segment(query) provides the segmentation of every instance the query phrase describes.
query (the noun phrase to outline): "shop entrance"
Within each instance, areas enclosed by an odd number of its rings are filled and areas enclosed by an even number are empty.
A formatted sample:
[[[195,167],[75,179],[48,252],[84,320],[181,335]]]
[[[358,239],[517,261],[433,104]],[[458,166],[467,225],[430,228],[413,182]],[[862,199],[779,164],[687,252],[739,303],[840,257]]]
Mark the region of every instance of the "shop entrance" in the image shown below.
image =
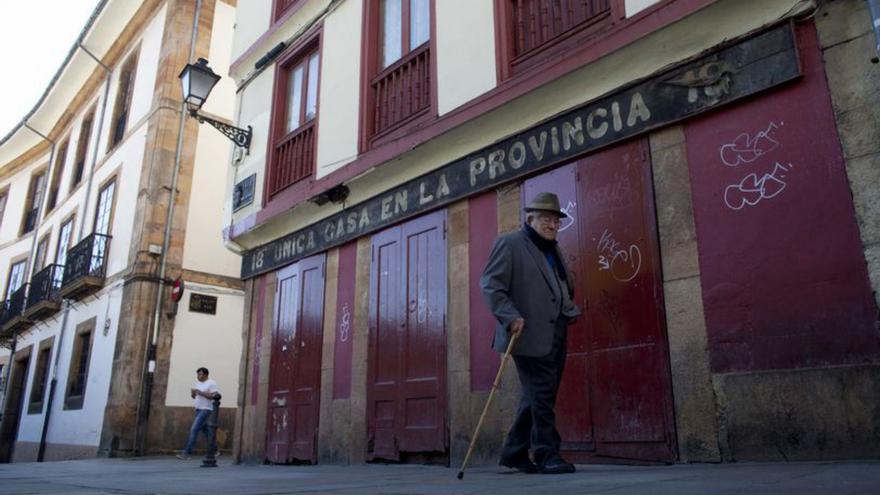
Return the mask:
[[[277,272],[277,278],[272,335],[270,368],[266,458],[274,463],[316,462],[320,394],[324,293],[324,255],[320,254],[300,261]]]
[[[14,447],[19,427],[23,405],[24,394],[30,359],[30,347],[14,356],[12,360],[9,381],[6,388],[5,409],[0,430],[0,462],[5,463],[12,462]]]
[[[670,462],[676,459],[673,409],[658,241],[648,145],[644,139],[623,144],[527,180],[523,187],[524,204],[541,191],[555,192],[571,218],[563,221],[558,238],[576,280],[576,299],[586,315],[569,328],[566,367],[556,409],[564,454],[570,461],[587,462],[598,457],[643,461]]]
[[[406,460],[413,457],[423,460],[446,456],[448,442],[446,427],[446,339],[445,322],[447,281],[445,228],[446,212],[441,210],[383,231],[373,236],[370,287],[369,338],[367,384],[368,460]]]

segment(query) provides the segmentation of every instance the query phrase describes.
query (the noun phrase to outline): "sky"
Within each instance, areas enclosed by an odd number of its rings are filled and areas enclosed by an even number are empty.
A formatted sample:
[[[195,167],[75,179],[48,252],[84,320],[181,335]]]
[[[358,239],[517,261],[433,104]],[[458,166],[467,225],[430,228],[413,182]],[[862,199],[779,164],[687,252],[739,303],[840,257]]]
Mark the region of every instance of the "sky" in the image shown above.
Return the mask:
[[[97,4],[99,0],[0,0],[0,64],[3,68],[3,74],[0,78],[0,138],[6,135],[34,106],[63,62],[69,51]]]

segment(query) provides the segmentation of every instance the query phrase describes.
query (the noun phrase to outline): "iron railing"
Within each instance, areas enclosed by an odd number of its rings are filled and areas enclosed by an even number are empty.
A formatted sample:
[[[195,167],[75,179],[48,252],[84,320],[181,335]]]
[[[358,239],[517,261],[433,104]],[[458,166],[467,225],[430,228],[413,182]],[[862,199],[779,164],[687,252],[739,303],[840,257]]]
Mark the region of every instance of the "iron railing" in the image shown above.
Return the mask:
[[[46,267],[33,276],[31,280],[29,293],[27,299],[27,310],[43,301],[60,302],[59,289],[60,291],[64,269],[63,265],[53,264]]]
[[[9,300],[5,300],[0,303],[0,329],[5,326],[8,321],[12,319],[13,316],[9,310]]]
[[[10,295],[7,310],[9,314],[7,322],[16,317],[21,316],[26,306],[27,299],[27,295],[29,284],[25,283]]]
[[[86,237],[67,252],[66,263],[63,271],[62,288],[84,277],[91,277],[104,278],[111,236],[95,233]]]

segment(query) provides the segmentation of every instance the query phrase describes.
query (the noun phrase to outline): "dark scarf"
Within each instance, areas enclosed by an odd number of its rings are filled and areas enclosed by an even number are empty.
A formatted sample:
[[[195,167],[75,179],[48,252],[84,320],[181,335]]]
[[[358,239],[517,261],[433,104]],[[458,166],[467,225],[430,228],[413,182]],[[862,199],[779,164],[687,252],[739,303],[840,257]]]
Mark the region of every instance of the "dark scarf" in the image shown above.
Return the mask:
[[[549,264],[554,267],[560,279],[567,282],[567,276],[561,261],[558,256],[556,247],[558,243],[556,240],[550,240],[546,239],[539,234],[529,225],[525,222],[523,229],[530,241],[544,254],[547,259]]]

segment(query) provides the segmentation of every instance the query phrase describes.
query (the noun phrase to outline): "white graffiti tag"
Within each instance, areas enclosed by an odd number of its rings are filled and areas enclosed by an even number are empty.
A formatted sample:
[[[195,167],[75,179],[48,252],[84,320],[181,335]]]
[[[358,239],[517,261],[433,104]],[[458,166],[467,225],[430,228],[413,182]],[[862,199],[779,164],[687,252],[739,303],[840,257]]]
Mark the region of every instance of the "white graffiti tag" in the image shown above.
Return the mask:
[[[627,282],[635,278],[639,271],[641,266],[642,256],[639,247],[634,244],[625,249],[621,247],[619,242],[615,240],[612,233],[605,229],[598,243],[599,257],[599,271],[608,270],[614,279],[620,282]]]
[[[753,136],[750,136],[746,133],[740,133],[733,142],[721,146],[720,151],[721,161],[728,166],[734,167],[744,163],[751,163],[766,154],[774,150],[780,146],[780,143],[773,138],[772,134],[778,127],[776,123],[770,122],[768,126],[765,130],[759,132]]]
[[[562,223],[557,231],[561,232],[569,228],[575,223],[576,219],[574,215],[576,204],[575,202],[569,201],[565,207],[560,210],[569,216],[562,219]]]
[[[779,195],[787,185],[784,179],[789,171],[794,167],[790,164],[783,165],[776,162],[772,172],[765,174],[759,178],[756,173],[748,174],[738,183],[730,185],[725,188],[724,200],[727,207],[733,210],[739,210],[747,206],[755,206],[762,200],[769,200]]]
[[[350,333],[351,316],[350,309],[348,303],[344,303],[342,310],[342,315],[340,323],[339,331],[340,335],[340,342],[345,342],[348,340]]]

